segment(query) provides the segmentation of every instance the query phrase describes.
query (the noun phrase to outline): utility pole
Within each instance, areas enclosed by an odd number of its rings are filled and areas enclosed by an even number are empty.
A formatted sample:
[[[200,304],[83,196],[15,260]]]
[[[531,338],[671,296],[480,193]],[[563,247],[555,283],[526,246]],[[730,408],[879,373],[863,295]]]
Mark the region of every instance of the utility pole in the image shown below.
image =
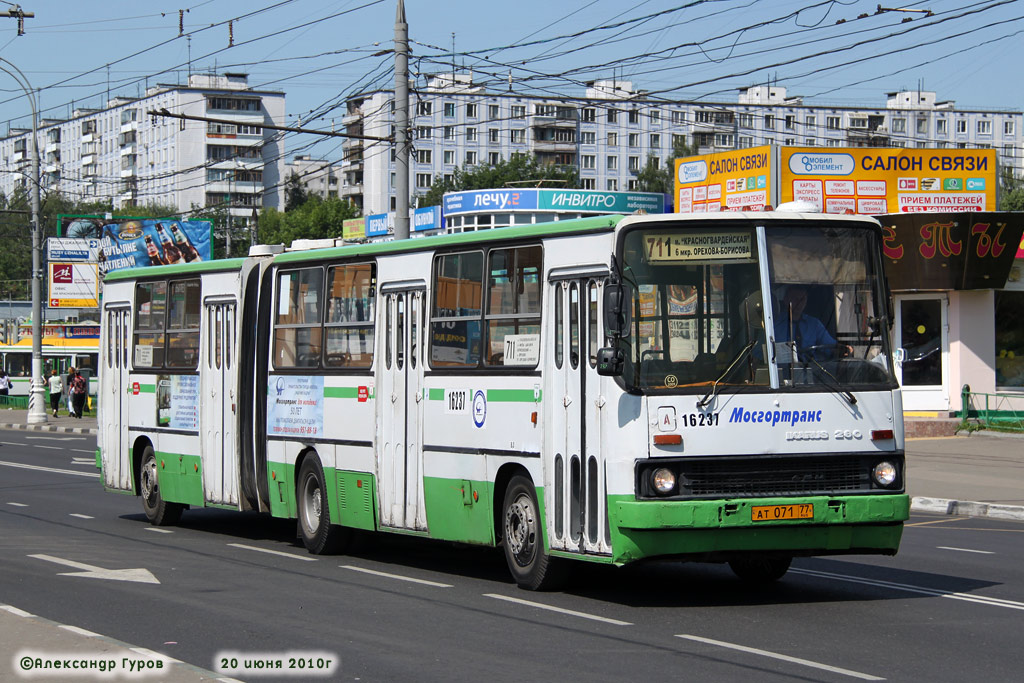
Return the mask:
[[[34,18],[34,13],[30,12],[24,12],[19,5],[12,5],[11,9],[5,12],[0,12],[0,17],[18,18],[18,31],[17,35],[21,36],[25,34],[24,25],[24,18]]]
[[[396,190],[395,240],[409,239],[409,202],[410,198],[409,183],[409,88],[408,65],[408,26],[405,13],[404,0],[398,0],[395,27],[395,113],[394,117],[396,126],[395,138],[396,152]]]

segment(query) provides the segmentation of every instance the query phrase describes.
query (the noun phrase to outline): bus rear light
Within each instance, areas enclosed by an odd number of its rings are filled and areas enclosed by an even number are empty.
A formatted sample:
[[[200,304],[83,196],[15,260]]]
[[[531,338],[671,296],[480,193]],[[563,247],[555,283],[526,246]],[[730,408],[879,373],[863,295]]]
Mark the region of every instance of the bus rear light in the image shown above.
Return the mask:
[[[894,438],[894,432],[890,429],[885,430],[871,430],[871,438],[873,441],[878,440],[889,440]]]
[[[680,434],[658,434],[653,436],[653,441],[655,445],[680,445],[682,442],[682,438]]]
[[[531,414],[531,421],[533,425],[536,425],[538,420],[538,415],[537,411],[533,411]]]

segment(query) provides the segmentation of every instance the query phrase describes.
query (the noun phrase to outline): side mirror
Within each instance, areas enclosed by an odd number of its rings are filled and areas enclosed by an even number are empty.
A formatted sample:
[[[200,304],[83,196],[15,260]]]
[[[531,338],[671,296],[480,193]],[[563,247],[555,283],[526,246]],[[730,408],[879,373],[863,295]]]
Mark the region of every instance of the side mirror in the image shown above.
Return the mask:
[[[617,284],[608,284],[604,289],[604,327],[606,336],[624,336],[628,334],[631,318],[631,295],[629,286],[618,282]]]
[[[597,374],[607,376],[622,376],[625,362],[625,352],[621,349],[610,347],[603,347],[598,350],[597,357]]]

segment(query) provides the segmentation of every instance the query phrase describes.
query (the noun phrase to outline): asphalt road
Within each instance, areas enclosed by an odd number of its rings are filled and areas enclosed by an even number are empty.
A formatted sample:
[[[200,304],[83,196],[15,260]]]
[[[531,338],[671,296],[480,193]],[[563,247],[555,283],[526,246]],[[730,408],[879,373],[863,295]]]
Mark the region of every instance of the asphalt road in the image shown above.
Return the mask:
[[[725,566],[657,563],[623,569],[582,565],[570,590],[557,593],[525,593],[511,584],[500,552],[383,534],[367,538],[348,556],[312,557],[295,540],[295,523],[221,510],[188,511],[177,528],[154,529],[145,521],[138,498],[103,492],[94,463],[94,437],[0,431],[0,603],[214,670],[223,656],[274,661],[296,651],[333,659],[332,679],[372,681],[675,680],[728,681],[741,680],[1007,680],[1019,678],[1021,628],[1024,618],[1024,524],[997,520],[915,515],[907,527],[899,556],[800,559],[780,583],[760,590],[742,585]],[[9,661],[0,661],[0,680],[14,679]],[[235,671],[237,680],[274,680]],[[141,570],[127,576],[102,570]]]

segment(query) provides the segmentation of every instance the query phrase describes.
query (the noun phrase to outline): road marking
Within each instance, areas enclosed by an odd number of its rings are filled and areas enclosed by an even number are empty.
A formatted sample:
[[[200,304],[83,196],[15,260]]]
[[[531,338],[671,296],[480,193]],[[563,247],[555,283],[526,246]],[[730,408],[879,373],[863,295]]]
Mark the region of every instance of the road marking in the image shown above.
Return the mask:
[[[59,473],[94,478],[100,478],[100,473],[84,472],[54,468],[3,461],[0,461],[0,465],[11,467],[38,471]]]
[[[16,616],[23,617],[35,617],[35,615],[17,608],[10,605],[0,604],[0,609]]]
[[[83,519],[94,519],[94,517],[92,516],[87,515],[79,513],[70,513],[69,516],[70,516]]]
[[[149,526],[151,527],[145,527],[146,530],[158,533],[169,534],[174,532],[171,530],[155,527]]]
[[[431,586],[447,588],[454,586],[448,584],[400,575],[378,571],[350,565],[340,565],[340,567],[355,571],[382,577]]]
[[[91,450],[87,449],[65,449],[70,452],[74,452],[91,454],[94,457],[90,458],[83,458],[79,457],[73,459],[77,460],[92,462],[95,462],[95,449]]]
[[[101,637],[100,634],[84,629],[71,625],[63,624],[59,624],[58,627],[69,631],[77,634],[89,637]]]
[[[38,444],[33,446],[33,448],[38,449],[63,450],[67,450],[61,446],[51,446]]]
[[[992,551],[988,551],[969,549],[963,548],[942,546],[938,546],[937,549],[941,549],[953,551],[957,551],[970,553],[985,554],[996,554]]]
[[[28,505],[26,504],[21,503],[17,502],[8,502],[7,504],[12,506],[19,507],[28,507]]]
[[[63,441],[61,442],[80,440],[80,437],[64,437],[42,436],[25,436],[25,440],[50,440]]]
[[[965,520],[968,517],[953,517],[951,518],[943,519],[925,522],[921,522],[905,524],[904,526],[908,526],[912,527],[946,523]]]
[[[881,681],[886,679],[872,675],[833,666],[813,661],[732,643],[686,634],[677,634],[676,637],[689,640],[717,646],[784,661],[865,680]]]
[[[160,584],[159,580],[148,570],[144,568],[120,569],[108,569],[44,554],[28,555],[28,557],[83,570],[79,572],[60,573],[64,576],[74,576],[86,578],[94,578],[112,580]]]
[[[979,596],[956,592],[933,589],[904,584],[831,573],[804,569],[791,569],[790,572],[800,574],[884,588],[888,588],[935,597],[940,597],[982,604],[1019,610],[1024,610],[1024,603],[1015,601],[991,597]]]
[[[316,561],[316,558],[309,557],[286,552],[263,548],[237,543],[229,543],[228,546],[264,553],[280,556],[303,561]]]
[[[568,615],[616,625],[625,626],[631,625],[633,623],[586,613],[553,606],[545,604],[498,594],[487,593],[483,596],[496,599],[546,610]]]

